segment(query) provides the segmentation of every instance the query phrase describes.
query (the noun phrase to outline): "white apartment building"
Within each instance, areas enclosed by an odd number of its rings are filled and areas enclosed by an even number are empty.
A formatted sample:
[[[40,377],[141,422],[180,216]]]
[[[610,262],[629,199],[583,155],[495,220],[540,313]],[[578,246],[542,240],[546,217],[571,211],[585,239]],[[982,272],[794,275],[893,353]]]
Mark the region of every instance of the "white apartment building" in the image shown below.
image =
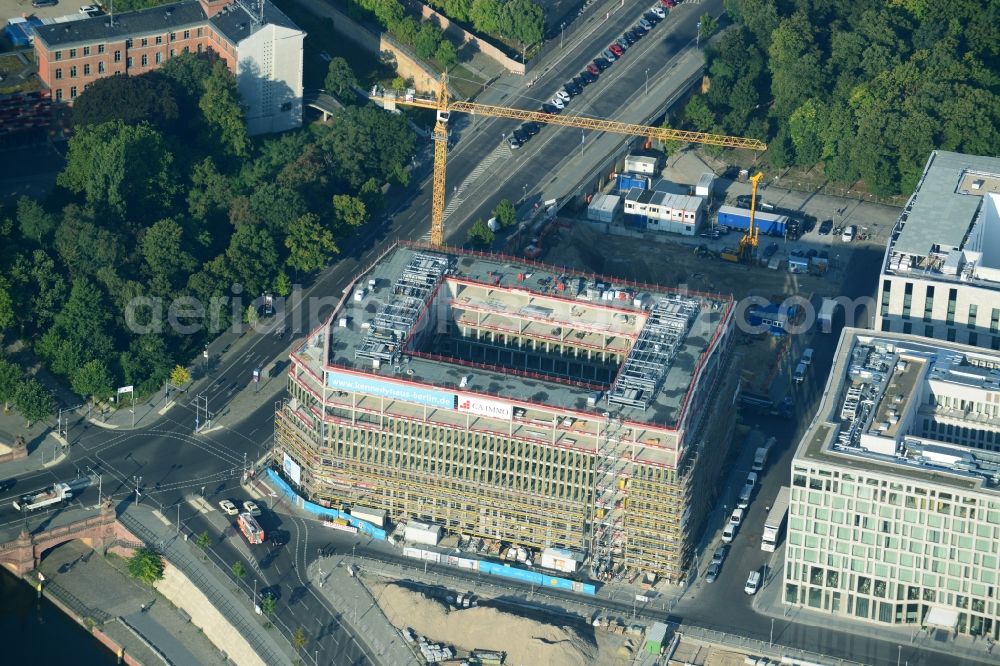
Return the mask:
[[[1000,442],[1000,353],[909,335],[844,328],[818,414],[802,438],[792,463],[792,479],[782,598],[786,604],[865,622],[1000,637]]]
[[[881,330],[902,332],[1000,350],[1000,159],[934,150],[930,156],[921,179],[894,228],[886,250],[879,282],[878,299]]]

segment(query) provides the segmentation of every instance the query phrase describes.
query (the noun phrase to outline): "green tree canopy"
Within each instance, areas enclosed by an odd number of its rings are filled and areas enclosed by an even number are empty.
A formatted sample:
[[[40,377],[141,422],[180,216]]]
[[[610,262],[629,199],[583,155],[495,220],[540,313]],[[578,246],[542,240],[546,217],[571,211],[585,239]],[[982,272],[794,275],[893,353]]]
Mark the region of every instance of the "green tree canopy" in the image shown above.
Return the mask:
[[[510,201],[506,199],[502,199],[493,210],[493,215],[501,227],[506,228],[515,225],[517,221],[516,209]]]
[[[45,210],[39,202],[27,196],[23,196],[17,201],[16,217],[21,234],[25,237],[39,244],[52,233],[58,225],[56,218]]]
[[[332,199],[332,208],[334,217],[338,224],[344,227],[358,227],[365,223],[368,219],[367,209],[363,200],[349,195],[335,195]]]
[[[111,377],[105,364],[99,360],[91,360],[74,371],[71,378],[71,385],[75,393],[85,398],[93,398],[95,401],[109,397],[112,393]]]
[[[468,240],[475,246],[482,248],[487,248],[491,246],[495,238],[494,232],[480,219],[473,224],[468,233]]]
[[[11,404],[15,402],[23,377],[22,369],[16,364],[4,358],[0,358],[0,403],[3,403],[5,412]]]
[[[131,576],[145,583],[151,585],[158,581],[163,579],[164,571],[164,562],[162,556],[158,553],[147,548],[140,548],[128,559],[127,564],[128,571]]]
[[[148,124],[128,125],[119,120],[83,127],[70,139],[65,169],[57,176],[57,183],[76,193],[84,194],[88,203],[99,209],[111,212],[123,218],[143,218],[157,212],[170,203],[170,199],[175,190],[175,179],[172,168],[173,157],[161,135]]]
[[[250,142],[247,130],[245,116],[239,101],[235,77],[221,60],[213,65],[211,74],[204,82],[204,91],[199,101],[199,106],[210,132],[210,138],[219,144],[227,154],[238,157],[245,157],[249,154]]]
[[[14,403],[21,415],[25,418],[29,425],[41,421],[52,414],[53,406],[52,394],[34,377],[24,379],[19,385],[14,398]]]
[[[285,244],[289,252],[288,265],[303,271],[310,271],[322,268],[337,251],[337,248],[330,230],[323,226],[316,215],[308,213],[295,219],[289,224]]]
[[[171,82],[158,72],[154,71],[137,76],[121,74],[97,79],[78,96],[72,107],[72,122],[77,126],[97,125],[116,120],[129,124],[147,122],[164,131],[174,130],[179,116],[178,107]]]
[[[341,57],[334,57],[329,64],[324,84],[327,91],[344,103],[354,102],[356,98],[354,87],[358,86],[358,81],[352,69],[346,60]]]

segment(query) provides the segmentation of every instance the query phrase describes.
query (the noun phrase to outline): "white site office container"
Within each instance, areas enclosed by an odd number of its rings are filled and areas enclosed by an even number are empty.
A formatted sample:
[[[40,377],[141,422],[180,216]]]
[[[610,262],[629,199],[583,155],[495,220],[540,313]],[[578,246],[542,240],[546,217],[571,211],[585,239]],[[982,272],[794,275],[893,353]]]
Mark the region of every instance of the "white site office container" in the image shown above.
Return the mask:
[[[425,523],[418,521],[410,520],[407,524],[404,530],[404,540],[409,542],[426,544],[427,545],[437,545],[441,537],[441,526],[430,523]]]

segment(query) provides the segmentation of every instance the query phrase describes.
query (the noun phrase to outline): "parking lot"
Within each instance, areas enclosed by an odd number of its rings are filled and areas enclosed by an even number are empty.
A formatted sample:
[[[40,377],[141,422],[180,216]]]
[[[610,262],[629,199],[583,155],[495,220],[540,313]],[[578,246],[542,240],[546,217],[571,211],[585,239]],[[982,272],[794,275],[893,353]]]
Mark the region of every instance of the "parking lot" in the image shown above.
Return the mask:
[[[70,0],[61,0],[53,7],[32,7],[32,0],[0,0],[0,16],[5,24],[8,19],[16,17],[24,17],[34,15],[40,18],[54,18],[69,15],[77,15],[81,6],[88,3],[84,0],[78,3],[74,3]]]

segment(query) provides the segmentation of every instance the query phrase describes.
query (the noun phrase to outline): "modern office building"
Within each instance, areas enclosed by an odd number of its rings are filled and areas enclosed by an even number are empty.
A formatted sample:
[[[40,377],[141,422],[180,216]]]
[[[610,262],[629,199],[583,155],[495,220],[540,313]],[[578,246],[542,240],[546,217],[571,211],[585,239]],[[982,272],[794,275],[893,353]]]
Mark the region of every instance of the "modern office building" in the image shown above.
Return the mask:
[[[945,629],[965,634],[998,636],[1000,622],[1000,353],[918,336],[844,328],[818,414],[802,438],[792,463],[791,499],[785,557],[783,602],[869,623]]]
[[[907,333],[1000,350],[1000,159],[934,151],[929,158],[923,174],[893,230],[886,250],[878,287],[878,304],[881,330]]]
[[[589,557],[592,573],[604,577],[627,568],[679,580],[714,498],[717,478],[732,441],[738,373],[732,368],[733,300],[634,285],[521,260],[399,245],[356,278],[327,323],[312,333],[291,355],[290,397],[276,415],[275,450],[289,480],[315,501],[338,507],[356,505],[386,510],[393,521],[410,519],[441,524],[446,530],[534,548],[566,547]]]
[[[183,2],[124,13],[34,27],[34,46],[40,79],[52,91],[53,101],[70,103],[95,80],[116,74],[135,75],[154,70],[174,56],[189,52],[214,51],[235,75],[250,134],[277,132],[299,127],[302,123],[302,51],[305,34],[286,16],[267,0],[188,0]]]

